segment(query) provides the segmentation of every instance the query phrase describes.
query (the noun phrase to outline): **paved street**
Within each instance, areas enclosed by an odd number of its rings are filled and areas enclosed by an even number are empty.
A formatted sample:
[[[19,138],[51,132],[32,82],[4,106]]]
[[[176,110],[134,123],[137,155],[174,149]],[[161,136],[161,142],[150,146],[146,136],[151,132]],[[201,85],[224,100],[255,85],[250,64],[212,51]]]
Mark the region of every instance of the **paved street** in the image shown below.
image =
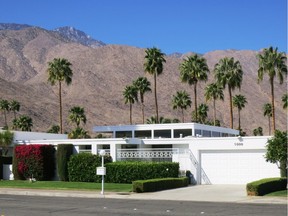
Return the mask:
[[[196,215],[219,216],[231,216],[236,215],[247,216],[251,215],[256,216],[282,216],[287,215],[287,205],[269,204],[263,204],[215,202],[176,201],[166,200],[150,200],[128,199],[93,198],[61,197],[10,195],[5,195],[1,194],[0,199],[0,216],[51,216],[77,216],[93,215],[106,216],[124,216],[135,215],[140,216],[157,215],[192,216]]]

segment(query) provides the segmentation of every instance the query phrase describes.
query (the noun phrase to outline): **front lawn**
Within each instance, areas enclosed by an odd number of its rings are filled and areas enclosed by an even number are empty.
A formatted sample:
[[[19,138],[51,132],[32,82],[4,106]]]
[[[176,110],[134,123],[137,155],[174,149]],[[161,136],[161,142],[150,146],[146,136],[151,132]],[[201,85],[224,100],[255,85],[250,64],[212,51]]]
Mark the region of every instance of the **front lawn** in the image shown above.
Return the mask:
[[[0,183],[0,188],[28,188],[35,189],[66,190],[90,190],[101,191],[101,187],[102,187],[101,183],[76,182],[51,181],[37,181],[32,183],[28,181],[12,180],[1,180]],[[105,183],[104,186],[105,191],[116,192],[131,192],[132,190],[132,184],[123,184],[109,183]]]

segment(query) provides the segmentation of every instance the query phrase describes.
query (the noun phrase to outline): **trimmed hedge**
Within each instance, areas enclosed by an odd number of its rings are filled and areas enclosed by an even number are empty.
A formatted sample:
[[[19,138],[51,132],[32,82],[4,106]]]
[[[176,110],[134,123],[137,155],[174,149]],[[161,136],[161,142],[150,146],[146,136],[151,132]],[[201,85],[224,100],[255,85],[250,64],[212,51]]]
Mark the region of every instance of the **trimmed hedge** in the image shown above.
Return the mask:
[[[247,195],[250,196],[263,196],[263,195],[277,191],[285,190],[287,186],[287,178],[266,178],[260,180],[248,183],[246,186]]]
[[[73,155],[73,151],[74,147],[73,144],[58,144],[57,147],[56,158],[57,164],[57,168],[58,176],[60,181],[69,181],[68,170],[68,163],[71,155]]]
[[[133,181],[140,180],[154,179],[163,178],[177,178],[179,174],[179,163],[171,162],[139,162],[124,161],[120,162],[114,162],[106,165],[107,169],[106,182],[115,183],[132,183]]]
[[[50,180],[54,177],[55,165],[55,151],[54,146],[50,145],[40,145],[34,144],[36,145],[19,145],[14,148],[13,165],[13,172],[15,180],[24,180],[32,177],[38,180]]]
[[[101,166],[102,161],[102,157],[98,155],[94,155],[90,153],[78,153],[80,154],[75,154],[71,156],[69,161],[68,164],[68,171],[69,181],[76,182],[101,182],[101,176],[96,175],[96,168],[100,166]],[[105,163],[113,162],[111,156],[104,156],[104,160],[105,166],[109,165]]]
[[[182,187],[187,187],[188,185],[188,178],[186,177],[182,177],[184,178],[171,178],[157,179],[143,180],[133,181],[133,192],[141,193],[146,192],[151,192],[164,190],[168,189],[172,189]]]

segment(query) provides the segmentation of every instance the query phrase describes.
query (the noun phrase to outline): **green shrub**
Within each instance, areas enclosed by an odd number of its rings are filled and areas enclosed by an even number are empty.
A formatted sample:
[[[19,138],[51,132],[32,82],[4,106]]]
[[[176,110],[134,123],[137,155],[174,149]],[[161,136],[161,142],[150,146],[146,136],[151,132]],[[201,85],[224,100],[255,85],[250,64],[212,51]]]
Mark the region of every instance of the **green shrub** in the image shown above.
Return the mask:
[[[141,193],[144,192],[151,192],[158,191],[175,188],[184,187],[188,186],[188,178],[186,177],[182,177],[184,178],[171,178],[155,179],[143,180],[133,181],[133,192]]]
[[[172,178],[177,178],[179,171],[179,163],[171,162],[129,162],[114,162],[107,165],[106,182],[115,183],[132,183],[133,181],[150,179],[165,178],[171,177]]]
[[[262,196],[269,193],[282,190],[285,190],[287,186],[287,178],[266,178],[260,180],[248,183],[246,186],[247,195],[252,196]]]
[[[15,145],[14,148],[13,154],[12,169],[13,175],[15,180],[22,180],[24,179],[23,175],[20,174],[18,168],[18,158],[14,155],[16,155],[15,153],[15,149],[16,149],[18,145]]]
[[[68,163],[68,171],[69,181],[78,182],[101,182],[101,176],[97,176],[96,173],[96,168],[100,166],[101,166],[102,159],[101,156],[97,155],[93,155],[90,153],[78,153],[80,154],[75,154],[70,157],[70,159]],[[105,163],[113,162],[111,156],[104,156],[104,160],[105,166],[109,165]]]
[[[13,165],[13,172],[15,180],[24,180],[32,177],[38,180],[49,180],[54,177],[55,165],[55,156],[54,158],[55,151],[54,146],[50,145],[39,145],[19,145],[14,148]]]
[[[58,176],[60,181],[69,181],[68,170],[68,162],[70,158],[71,155],[73,155],[73,151],[74,147],[73,144],[58,144],[57,147],[56,157],[57,165]]]

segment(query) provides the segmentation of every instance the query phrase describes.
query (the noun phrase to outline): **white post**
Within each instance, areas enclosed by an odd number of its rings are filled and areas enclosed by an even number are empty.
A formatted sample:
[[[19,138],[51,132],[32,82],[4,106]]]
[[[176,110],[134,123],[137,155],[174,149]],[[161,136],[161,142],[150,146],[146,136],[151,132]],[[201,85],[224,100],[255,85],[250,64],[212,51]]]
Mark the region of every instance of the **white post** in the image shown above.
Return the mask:
[[[105,150],[100,150],[100,152],[99,152],[102,158],[102,169],[104,169],[104,162]],[[102,175],[102,187],[101,194],[104,195],[104,172]]]
[[[101,194],[104,195],[104,175],[102,175],[102,189]],[[104,168],[104,156],[102,156],[102,168]]]

